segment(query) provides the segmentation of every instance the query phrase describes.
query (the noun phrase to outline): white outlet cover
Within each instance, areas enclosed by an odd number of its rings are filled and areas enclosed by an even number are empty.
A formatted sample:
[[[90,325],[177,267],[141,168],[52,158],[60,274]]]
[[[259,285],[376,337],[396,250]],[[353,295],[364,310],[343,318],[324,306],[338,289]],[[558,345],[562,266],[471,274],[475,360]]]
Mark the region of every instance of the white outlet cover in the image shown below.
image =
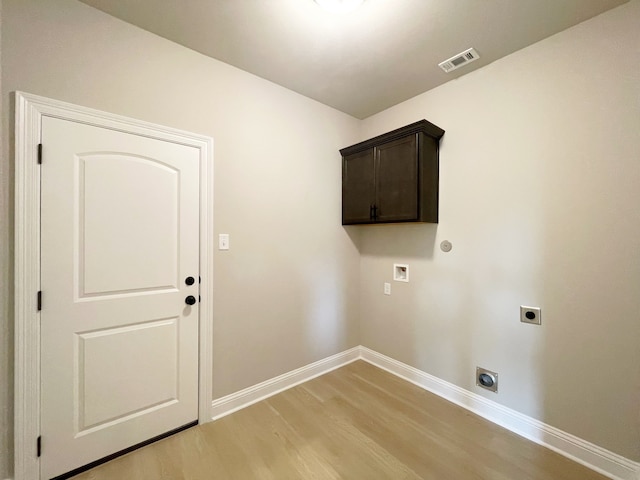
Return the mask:
[[[384,284],[384,294],[387,295],[391,295],[391,284],[386,282]]]

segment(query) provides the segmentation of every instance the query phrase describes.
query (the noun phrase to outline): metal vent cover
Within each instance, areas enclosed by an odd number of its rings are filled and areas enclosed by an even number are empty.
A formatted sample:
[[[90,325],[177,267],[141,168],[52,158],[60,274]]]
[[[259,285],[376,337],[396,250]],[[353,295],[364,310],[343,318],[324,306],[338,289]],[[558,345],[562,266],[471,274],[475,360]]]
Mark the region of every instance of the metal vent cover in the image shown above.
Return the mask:
[[[476,385],[480,387],[488,390],[497,393],[498,389],[498,373],[485,369],[481,367],[476,367]]]
[[[448,73],[461,67],[480,58],[478,53],[474,48],[470,48],[438,64],[438,66]]]

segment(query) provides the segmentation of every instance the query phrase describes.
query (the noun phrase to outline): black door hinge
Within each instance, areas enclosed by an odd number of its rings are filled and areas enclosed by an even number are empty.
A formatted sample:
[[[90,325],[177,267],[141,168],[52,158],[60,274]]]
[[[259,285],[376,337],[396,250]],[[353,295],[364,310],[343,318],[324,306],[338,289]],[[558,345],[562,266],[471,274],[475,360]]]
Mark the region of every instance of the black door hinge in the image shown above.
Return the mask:
[[[37,311],[41,311],[42,309],[42,292],[40,291],[38,291],[37,296]]]
[[[40,457],[41,455],[41,437],[40,435],[37,439],[37,457]]]
[[[38,144],[38,154],[37,152],[38,160],[38,164],[42,164],[42,143]]]

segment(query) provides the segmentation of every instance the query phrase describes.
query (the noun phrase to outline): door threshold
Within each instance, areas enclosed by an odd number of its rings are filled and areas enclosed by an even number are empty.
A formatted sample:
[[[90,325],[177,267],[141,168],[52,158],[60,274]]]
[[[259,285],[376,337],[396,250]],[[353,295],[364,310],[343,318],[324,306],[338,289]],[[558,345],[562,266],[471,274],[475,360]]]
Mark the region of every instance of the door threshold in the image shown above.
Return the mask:
[[[198,420],[189,423],[134,445],[80,467],[61,475],[53,478],[50,480],[65,480],[105,463],[143,447],[198,425]]]

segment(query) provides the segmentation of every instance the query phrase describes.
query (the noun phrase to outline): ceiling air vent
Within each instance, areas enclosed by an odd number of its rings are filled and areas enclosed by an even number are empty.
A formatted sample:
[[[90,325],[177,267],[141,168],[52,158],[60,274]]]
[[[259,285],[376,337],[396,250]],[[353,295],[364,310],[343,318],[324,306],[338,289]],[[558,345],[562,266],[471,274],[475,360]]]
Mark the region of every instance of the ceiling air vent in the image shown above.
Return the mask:
[[[444,71],[448,73],[478,59],[480,55],[472,48],[470,48],[461,53],[454,56],[438,64]]]

